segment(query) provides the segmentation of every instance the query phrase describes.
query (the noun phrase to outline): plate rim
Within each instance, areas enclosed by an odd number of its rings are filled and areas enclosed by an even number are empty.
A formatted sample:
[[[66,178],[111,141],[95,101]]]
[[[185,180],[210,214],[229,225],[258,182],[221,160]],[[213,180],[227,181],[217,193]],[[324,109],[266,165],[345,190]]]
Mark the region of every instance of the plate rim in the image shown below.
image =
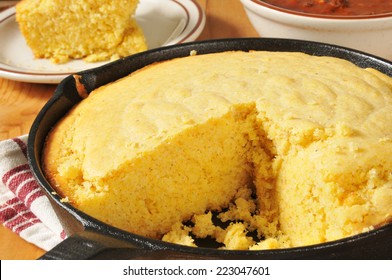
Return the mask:
[[[16,66],[8,65],[3,61],[0,61],[0,78],[3,78],[16,81],[36,83],[58,84],[65,78],[70,75],[75,73],[104,65],[113,61],[108,60],[106,61],[102,61],[95,65],[91,63],[91,67],[85,69],[72,71],[72,67],[69,71],[65,70],[63,72],[39,71],[19,68]],[[186,23],[182,30],[175,39],[173,39],[159,47],[161,47],[195,41],[204,29],[206,18],[205,12],[199,4],[194,0],[168,0],[180,6],[185,12],[187,16],[186,19]],[[13,24],[17,24],[15,20],[16,12],[15,5],[1,12],[0,13],[0,26],[10,20],[14,20]],[[8,66],[12,69],[10,69],[3,66]]]

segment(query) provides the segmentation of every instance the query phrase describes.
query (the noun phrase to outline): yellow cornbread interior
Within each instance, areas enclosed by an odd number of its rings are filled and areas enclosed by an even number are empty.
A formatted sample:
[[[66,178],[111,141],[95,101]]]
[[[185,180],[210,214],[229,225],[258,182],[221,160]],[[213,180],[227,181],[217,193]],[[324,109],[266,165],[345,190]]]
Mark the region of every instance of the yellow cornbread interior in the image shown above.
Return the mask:
[[[81,1],[77,0],[23,0],[16,5],[16,18],[21,32],[36,58],[47,58],[56,63],[63,63],[71,59],[83,59],[90,62],[115,59],[146,50],[147,48],[143,32],[133,18],[139,0],[104,1],[86,0]]]
[[[57,124],[48,137],[43,154],[44,171],[57,192],[68,199],[76,207],[100,220],[131,232],[172,242],[194,246],[194,238],[213,237],[229,249],[265,249],[307,245],[338,239],[368,230],[389,220],[392,212],[392,114],[392,79],[376,70],[360,68],[346,61],[329,57],[318,57],[297,53],[265,52],[226,52],[217,54],[191,56],[152,65],[94,91]],[[219,228],[212,222],[211,211],[222,211],[218,216],[223,222],[231,222],[226,229]],[[255,230],[260,240],[254,240],[246,234]],[[192,226],[180,224],[190,219],[194,222]]]

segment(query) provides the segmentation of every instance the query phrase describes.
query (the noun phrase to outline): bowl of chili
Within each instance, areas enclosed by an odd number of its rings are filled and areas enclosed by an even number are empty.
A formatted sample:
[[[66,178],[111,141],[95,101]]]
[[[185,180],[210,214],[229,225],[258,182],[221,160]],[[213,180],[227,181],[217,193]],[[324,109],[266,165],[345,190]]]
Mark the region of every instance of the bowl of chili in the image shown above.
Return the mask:
[[[362,51],[391,60],[392,60],[392,1],[378,0],[374,0],[370,1],[366,0],[241,0],[243,6],[250,21],[258,33],[261,37],[284,38],[308,40],[334,44]]]

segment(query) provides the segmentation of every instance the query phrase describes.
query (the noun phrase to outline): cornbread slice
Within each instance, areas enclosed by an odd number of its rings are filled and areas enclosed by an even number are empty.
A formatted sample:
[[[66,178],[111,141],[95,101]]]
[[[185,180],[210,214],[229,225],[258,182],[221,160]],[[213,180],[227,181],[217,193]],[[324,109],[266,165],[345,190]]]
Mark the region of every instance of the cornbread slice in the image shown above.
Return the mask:
[[[139,0],[100,1],[88,0],[68,0],[64,1],[56,0],[23,0],[16,5],[16,18],[21,32],[36,58],[47,58],[56,63],[63,63],[71,59],[83,59],[88,62],[92,62],[118,58],[133,54],[147,49],[145,39],[142,31],[133,18]]]
[[[212,236],[232,249],[261,249],[308,245],[338,239],[368,230],[391,219],[392,210],[392,78],[372,69],[362,69],[344,60],[328,57],[309,56],[301,53],[257,52],[230,52],[191,56],[158,63],[142,69],[124,78],[95,90],[56,125],[49,135],[43,152],[43,165],[46,176],[59,194],[68,198],[74,206],[104,222],[134,233],[175,242],[193,244],[185,235],[191,232],[196,236]],[[223,221],[234,221],[225,232],[216,228],[205,213],[227,209],[218,217]],[[256,231],[262,242],[248,239],[245,231]],[[179,227],[177,223],[192,219],[195,223],[193,228]]]

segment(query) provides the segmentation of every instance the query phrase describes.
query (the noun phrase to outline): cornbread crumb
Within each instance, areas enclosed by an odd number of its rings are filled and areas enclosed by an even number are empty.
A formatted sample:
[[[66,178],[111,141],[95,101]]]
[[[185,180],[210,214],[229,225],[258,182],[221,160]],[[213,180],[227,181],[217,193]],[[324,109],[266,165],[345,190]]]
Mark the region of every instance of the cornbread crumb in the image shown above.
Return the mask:
[[[60,201],[62,203],[68,203],[69,202],[69,198],[67,197],[63,197],[65,198],[61,198]]]
[[[154,64],[108,85],[98,88],[71,110],[51,131],[44,147],[43,168],[47,178],[61,196],[68,198],[75,207],[102,221],[127,231],[180,244],[197,245],[200,238],[213,238],[226,249],[244,249],[259,250],[302,246],[335,240],[363,232],[391,221],[392,211],[392,142],[388,140],[392,134],[392,79],[376,70],[362,69],[345,60],[294,53],[256,52],[228,52],[184,57]]]
[[[212,221],[212,214],[210,210],[208,213],[204,214],[196,215],[192,218],[194,225],[191,229],[192,232],[196,237],[201,238],[205,238],[209,236],[213,237],[220,234],[216,232],[220,230],[220,228],[214,225]]]
[[[282,247],[278,245],[280,244],[276,238],[268,238],[268,239],[261,241],[258,243],[250,247],[249,250],[260,250],[273,249],[277,249]]]
[[[247,231],[245,225],[242,223],[232,223],[228,228],[225,235],[223,242],[225,245],[225,249],[229,249],[246,250],[253,244],[252,239],[251,237],[246,236]]]
[[[172,230],[163,236],[162,239],[163,241],[175,243],[180,245],[184,245],[194,247],[196,247],[195,243],[194,245],[194,240],[189,235],[190,229],[179,222],[173,225]]]
[[[88,62],[112,60],[139,52],[147,49],[145,39],[142,31],[132,16],[135,12],[139,0],[98,1],[88,0],[68,0],[64,1],[56,0],[22,0],[16,6],[16,18],[21,32],[36,58],[48,58],[54,63],[64,63],[71,59],[83,59]]]

